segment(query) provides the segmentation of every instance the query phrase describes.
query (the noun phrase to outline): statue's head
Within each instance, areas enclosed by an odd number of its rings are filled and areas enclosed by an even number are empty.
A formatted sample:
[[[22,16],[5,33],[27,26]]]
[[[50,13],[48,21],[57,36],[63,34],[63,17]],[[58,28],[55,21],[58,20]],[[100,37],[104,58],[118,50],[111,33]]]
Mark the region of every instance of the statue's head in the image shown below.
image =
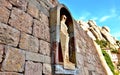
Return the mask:
[[[61,21],[66,21],[67,19],[66,15],[62,15],[61,17]]]

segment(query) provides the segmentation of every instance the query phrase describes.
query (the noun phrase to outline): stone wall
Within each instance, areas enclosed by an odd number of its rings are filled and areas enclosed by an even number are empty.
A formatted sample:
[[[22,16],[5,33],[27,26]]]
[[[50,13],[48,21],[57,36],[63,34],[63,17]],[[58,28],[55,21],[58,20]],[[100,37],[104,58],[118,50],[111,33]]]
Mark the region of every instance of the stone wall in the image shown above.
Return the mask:
[[[93,41],[87,34],[88,33],[81,29],[80,26],[80,25],[76,23],[75,26],[75,36],[76,40],[75,38],[76,44],[76,54],[77,62],[77,66],[79,69],[79,75],[107,75],[106,72],[105,68],[104,68],[101,59],[100,61],[100,57],[99,55],[96,47]]]
[[[0,0],[0,75],[52,75],[51,63],[50,50],[50,34],[49,29],[50,31],[49,24],[49,9],[53,7],[57,4],[57,1],[50,0]]]
[[[51,57],[50,38],[49,17],[49,12],[50,8],[52,8],[56,6],[58,2],[55,0],[0,0],[0,75],[53,75],[52,72],[53,71],[51,65]],[[100,62],[99,57],[97,54],[96,48],[94,47],[93,42],[84,31],[80,29],[79,25],[76,24],[75,27],[75,35],[77,58],[77,66],[79,70],[79,75],[105,75],[105,72],[103,67]]]

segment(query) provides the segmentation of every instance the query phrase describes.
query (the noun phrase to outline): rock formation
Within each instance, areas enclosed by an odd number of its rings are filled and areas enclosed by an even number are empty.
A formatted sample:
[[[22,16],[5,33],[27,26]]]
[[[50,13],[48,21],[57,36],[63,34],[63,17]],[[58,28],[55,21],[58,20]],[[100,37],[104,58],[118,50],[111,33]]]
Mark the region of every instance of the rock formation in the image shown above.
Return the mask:
[[[101,27],[97,26],[96,22],[92,20],[87,21],[89,22],[78,21],[78,23],[83,30],[86,31],[90,38],[92,38],[94,40],[98,39],[99,40],[104,40],[109,42],[111,47],[114,48],[118,49],[118,46],[116,42],[118,40],[114,38],[116,37],[114,37],[110,34],[110,30],[109,27],[105,26]]]

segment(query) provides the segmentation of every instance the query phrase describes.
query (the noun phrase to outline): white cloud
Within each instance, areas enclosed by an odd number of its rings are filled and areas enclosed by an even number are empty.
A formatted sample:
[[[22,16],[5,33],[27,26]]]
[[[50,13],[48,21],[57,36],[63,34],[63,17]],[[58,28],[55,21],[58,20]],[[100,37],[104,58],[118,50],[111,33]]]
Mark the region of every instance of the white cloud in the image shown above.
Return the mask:
[[[103,22],[107,20],[107,19],[114,18],[118,18],[119,20],[118,15],[116,8],[111,8],[109,13],[106,15],[101,17],[99,21],[99,22]]]
[[[98,20],[98,17],[93,17],[92,20]]]
[[[98,21],[102,22],[106,21],[108,19],[112,17],[110,16],[104,16]]]
[[[91,13],[87,11],[85,11],[81,14],[82,16],[78,19],[81,20],[88,20],[89,16],[90,18]]]

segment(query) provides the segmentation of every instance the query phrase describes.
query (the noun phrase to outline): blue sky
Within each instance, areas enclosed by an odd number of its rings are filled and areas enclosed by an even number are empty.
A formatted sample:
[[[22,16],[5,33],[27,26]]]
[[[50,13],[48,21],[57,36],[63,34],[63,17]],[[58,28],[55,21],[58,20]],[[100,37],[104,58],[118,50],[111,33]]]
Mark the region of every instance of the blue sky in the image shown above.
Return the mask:
[[[78,20],[89,21],[87,20],[92,19],[96,21],[97,25],[102,26],[107,26],[109,27],[111,31],[110,32],[112,35],[120,40],[120,0],[57,0],[61,3],[65,4],[67,6],[71,13],[74,19]]]

